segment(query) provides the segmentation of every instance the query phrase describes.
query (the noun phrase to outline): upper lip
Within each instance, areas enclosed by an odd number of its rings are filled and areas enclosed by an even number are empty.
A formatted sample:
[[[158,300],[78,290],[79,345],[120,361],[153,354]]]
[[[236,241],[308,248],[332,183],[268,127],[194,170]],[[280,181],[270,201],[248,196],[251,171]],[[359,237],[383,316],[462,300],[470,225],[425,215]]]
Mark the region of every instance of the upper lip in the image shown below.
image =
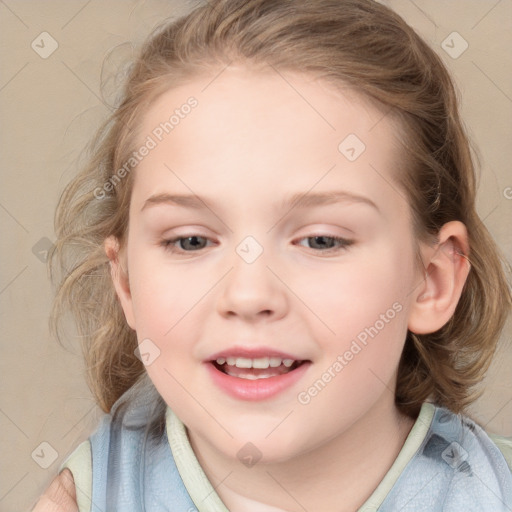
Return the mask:
[[[297,361],[305,361],[306,359],[268,347],[263,346],[250,348],[244,347],[237,347],[235,346],[218,352],[210,356],[206,361],[214,361],[220,358],[236,357],[254,359],[266,357],[275,357],[283,359],[289,359]]]

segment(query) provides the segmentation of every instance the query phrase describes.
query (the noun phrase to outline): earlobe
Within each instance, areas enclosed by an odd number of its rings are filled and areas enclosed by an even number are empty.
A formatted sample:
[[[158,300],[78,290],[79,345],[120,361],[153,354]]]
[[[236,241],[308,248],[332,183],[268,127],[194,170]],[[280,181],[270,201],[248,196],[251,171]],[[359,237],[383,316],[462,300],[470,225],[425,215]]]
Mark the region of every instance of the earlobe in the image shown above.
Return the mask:
[[[105,239],[104,246],[105,252],[109,260],[112,280],[118,297],[124,312],[128,325],[135,330],[135,321],[133,311],[133,305],[127,268],[124,254],[120,248],[119,242],[116,237],[111,236]]]
[[[435,332],[444,326],[450,319],[454,313],[470,270],[469,260],[467,256],[469,249],[467,230],[464,224],[458,221],[452,221],[445,224],[439,232],[438,241],[435,247],[430,247],[425,250],[423,259],[425,266],[423,282],[414,293],[414,300],[410,310],[408,327],[411,332],[418,334],[425,334]]]

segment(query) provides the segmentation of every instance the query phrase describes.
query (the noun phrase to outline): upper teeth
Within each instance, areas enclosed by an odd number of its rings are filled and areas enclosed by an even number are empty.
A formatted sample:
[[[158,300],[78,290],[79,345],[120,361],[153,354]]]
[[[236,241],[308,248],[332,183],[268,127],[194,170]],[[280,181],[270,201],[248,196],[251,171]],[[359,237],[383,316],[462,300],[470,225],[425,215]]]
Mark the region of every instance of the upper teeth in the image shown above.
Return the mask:
[[[237,358],[233,357],[221,358],[216,359],[217,364],[221,365],[226,363],[230,366],[235,366],[239,368],[252,368],[265,369],[269,367],[277,367],[282,364],[287,367],[291,367],[295,361],[292,359],[282,359],[278,357],[271,357],[253,358],[255,359],[239,357]]]

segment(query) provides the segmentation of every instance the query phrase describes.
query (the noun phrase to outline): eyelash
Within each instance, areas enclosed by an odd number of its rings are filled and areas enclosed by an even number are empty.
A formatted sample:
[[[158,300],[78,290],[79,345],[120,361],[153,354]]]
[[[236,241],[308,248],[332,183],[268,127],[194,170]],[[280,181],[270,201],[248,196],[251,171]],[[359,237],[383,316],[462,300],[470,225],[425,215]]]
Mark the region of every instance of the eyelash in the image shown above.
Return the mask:
[[[345,238],[320,234],[303,237],[297,240],[305,240],[315,238],[325,238],[333,240],[336,243],[341,245],[337,248],[329,248],[325,250],[313,249],[312,250],[325,254],[337,253],[349,249],[347,248],[354,244],[354,240],[345,239]],[[173,246],[176,242],[190,238],[203,238],[207,240],[211,240],[209,238],[198,235],[189,235],[187,236],[182,236],[169,239],[165,239],[160,242],[165,251],[172,253],[185,254],[189,253],[200,252],[202,249],[195,251],[178,250]]]

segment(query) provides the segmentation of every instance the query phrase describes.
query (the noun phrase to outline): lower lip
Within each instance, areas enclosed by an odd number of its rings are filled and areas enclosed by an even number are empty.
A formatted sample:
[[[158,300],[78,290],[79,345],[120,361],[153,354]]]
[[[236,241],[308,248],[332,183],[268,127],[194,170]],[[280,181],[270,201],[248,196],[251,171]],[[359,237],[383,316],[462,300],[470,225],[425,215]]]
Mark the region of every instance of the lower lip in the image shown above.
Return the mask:
[[[305,362],[294,370],[278,376],[252,380],[235,377],[226,374],[217,369],[213,363],[206,363],[209,371],[214,382],[218,387],[229,395],[235,398],[247,401],[257,401],[267,399],[275,396],[289,388],[299,381],[310,366],[311,362]]]

